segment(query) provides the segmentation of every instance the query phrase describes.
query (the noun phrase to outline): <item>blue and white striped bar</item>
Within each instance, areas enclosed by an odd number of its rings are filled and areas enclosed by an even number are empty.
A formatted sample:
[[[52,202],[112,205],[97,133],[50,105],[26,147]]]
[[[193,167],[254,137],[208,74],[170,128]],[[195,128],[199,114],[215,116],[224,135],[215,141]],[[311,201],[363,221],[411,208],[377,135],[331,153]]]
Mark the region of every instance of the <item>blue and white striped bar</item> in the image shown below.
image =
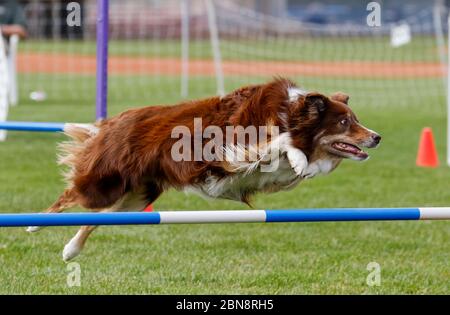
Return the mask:
[[[0,214],[0,227],[41,226],[69,226],[92,225],[140,225],[163,224],[194,224],[217,223],[288,222],[314,222],[337,221],[379,221],[402,220],[450,220],[450,207],[424,207],[420,208],[351,208],[317,209],[268,210],[238,210],[216,211],[177,211],[153,212],[127,212],[105,213],[70,213],[48,214],[40,213],[20,214]]]
[[[43,132],[62,132],[66,124],[65,123],[45,122],[33,122],[11,121],[0,121],[0,130],[22,131]]]

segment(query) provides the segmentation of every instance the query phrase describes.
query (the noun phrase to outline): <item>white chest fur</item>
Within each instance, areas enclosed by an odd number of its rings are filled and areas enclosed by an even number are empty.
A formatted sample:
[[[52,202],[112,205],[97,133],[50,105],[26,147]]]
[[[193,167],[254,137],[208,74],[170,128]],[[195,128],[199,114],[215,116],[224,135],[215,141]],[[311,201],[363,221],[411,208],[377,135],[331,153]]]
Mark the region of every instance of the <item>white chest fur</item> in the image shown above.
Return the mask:
[[[259,168],[250,173],[240,173],[223,178],[219,178],[215,176],[208,177],[206,181],[200,185],[190,186],[185,189],[188,192],[193,192],[199,194],[204,197],[217,198],[222,198],[240,201],[242,194],[255,192],[259,191],[272,192],[289,189],[295,186],[302,179],[296,175],[285,156],[280,156],[277,168],[270,172],[262,172]]]
[[[327,174],[333,170],[336,166],[336,161],[335,161],[331,159],[320,159],[308,164],[305,174],[305,178],[311,178],[317,175],[322,174]]]
[[[285,156],[280,156],[278,167],[273,172],[262,172],[258,169],[248,174],[238,174],[222,178],[218,178],[214,176],[208,177],[206,181],[200,185],[192,186],[188,187],[185,191],[197,193],[204,197],[215,198],[222,198],[240,201],[243,193],[260,191],[265,192],[276,192],[282,190],[288,190],[294,187],[304,179],[308,179],[321,174],[327,174],[333,170],[336,166],[336,161],[329,159],[323,159],[317,160],[308,165],[304,178],[298,177]]]

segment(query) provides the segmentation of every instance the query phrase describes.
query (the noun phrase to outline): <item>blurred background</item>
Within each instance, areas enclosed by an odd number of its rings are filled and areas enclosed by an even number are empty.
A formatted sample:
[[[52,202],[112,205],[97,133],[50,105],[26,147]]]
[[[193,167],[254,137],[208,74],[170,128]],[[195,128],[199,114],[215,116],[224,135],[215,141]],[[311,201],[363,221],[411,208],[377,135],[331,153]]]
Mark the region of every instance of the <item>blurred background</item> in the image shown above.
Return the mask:
[[[444,1],[379,1],[381,8],[381,26],[371,27],[367,25],[367,1],[247,0],[213,1],[213,11],[208,11],[207,1],[199,0],[140,0],[126,1],[112,0],[110,11],[110,100],[146,104],[163,101],[165,96],[179,93],[180,98],[203,96],[226,91],[246,83],[264,81],[275,75],[284,75],[292,78],[307,89],[331,91],[344,90],[359,101],[378,106],[393,102],[397,105],[405,105],[420,98],[433,102],[441,101],[446,56],[445,39],[443,34],[446,23],[446,5]],[[28,35],[27,39],[18,45],[19,98],[28,98],[32,91],[42,91],[52,100],[93,101],[95,92],[95,65],[96,1],[80,1],[82,16],[81,26],[69,27],[66,22],[68,1],[29,0],[20,2],[23,7]],[[397,28],[405,25],[410,38],[399,44],[393,44],[393,34]],[[213,44],[214,40],[219,41],[216,48]]]

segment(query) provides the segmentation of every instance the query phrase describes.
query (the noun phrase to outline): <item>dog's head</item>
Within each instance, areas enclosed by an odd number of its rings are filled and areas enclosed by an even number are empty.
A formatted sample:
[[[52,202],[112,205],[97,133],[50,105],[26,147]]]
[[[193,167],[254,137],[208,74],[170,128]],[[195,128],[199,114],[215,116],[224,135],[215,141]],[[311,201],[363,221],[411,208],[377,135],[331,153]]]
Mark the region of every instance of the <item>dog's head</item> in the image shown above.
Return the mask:
[[[304,96],[300,109],[301,113],[301,124],[306,124],[309,128],[312,139],[312,147],[314,151],[319,150],[337,158],[347,158],[359,161],[365,160],[370,156],[360,148],[373,148],[377,146],[381,139],[380,135],[373,131],[361,125],[354,113],[348,105],[349,96],[343,93],[335,93],[330,98],[318,93],[310,93]]]

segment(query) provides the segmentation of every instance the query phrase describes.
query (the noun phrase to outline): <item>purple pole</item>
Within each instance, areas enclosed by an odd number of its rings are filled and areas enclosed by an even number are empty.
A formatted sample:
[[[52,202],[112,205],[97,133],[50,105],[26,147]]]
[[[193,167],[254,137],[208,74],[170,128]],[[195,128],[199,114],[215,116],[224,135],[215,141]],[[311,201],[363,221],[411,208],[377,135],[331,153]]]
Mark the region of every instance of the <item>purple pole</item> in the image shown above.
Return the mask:
[[[108,38],[109,16],[109,0],[97,0],[97,52],[96,95],[96,118],[98,121],[107,117],[107,107],[108,85]]]

